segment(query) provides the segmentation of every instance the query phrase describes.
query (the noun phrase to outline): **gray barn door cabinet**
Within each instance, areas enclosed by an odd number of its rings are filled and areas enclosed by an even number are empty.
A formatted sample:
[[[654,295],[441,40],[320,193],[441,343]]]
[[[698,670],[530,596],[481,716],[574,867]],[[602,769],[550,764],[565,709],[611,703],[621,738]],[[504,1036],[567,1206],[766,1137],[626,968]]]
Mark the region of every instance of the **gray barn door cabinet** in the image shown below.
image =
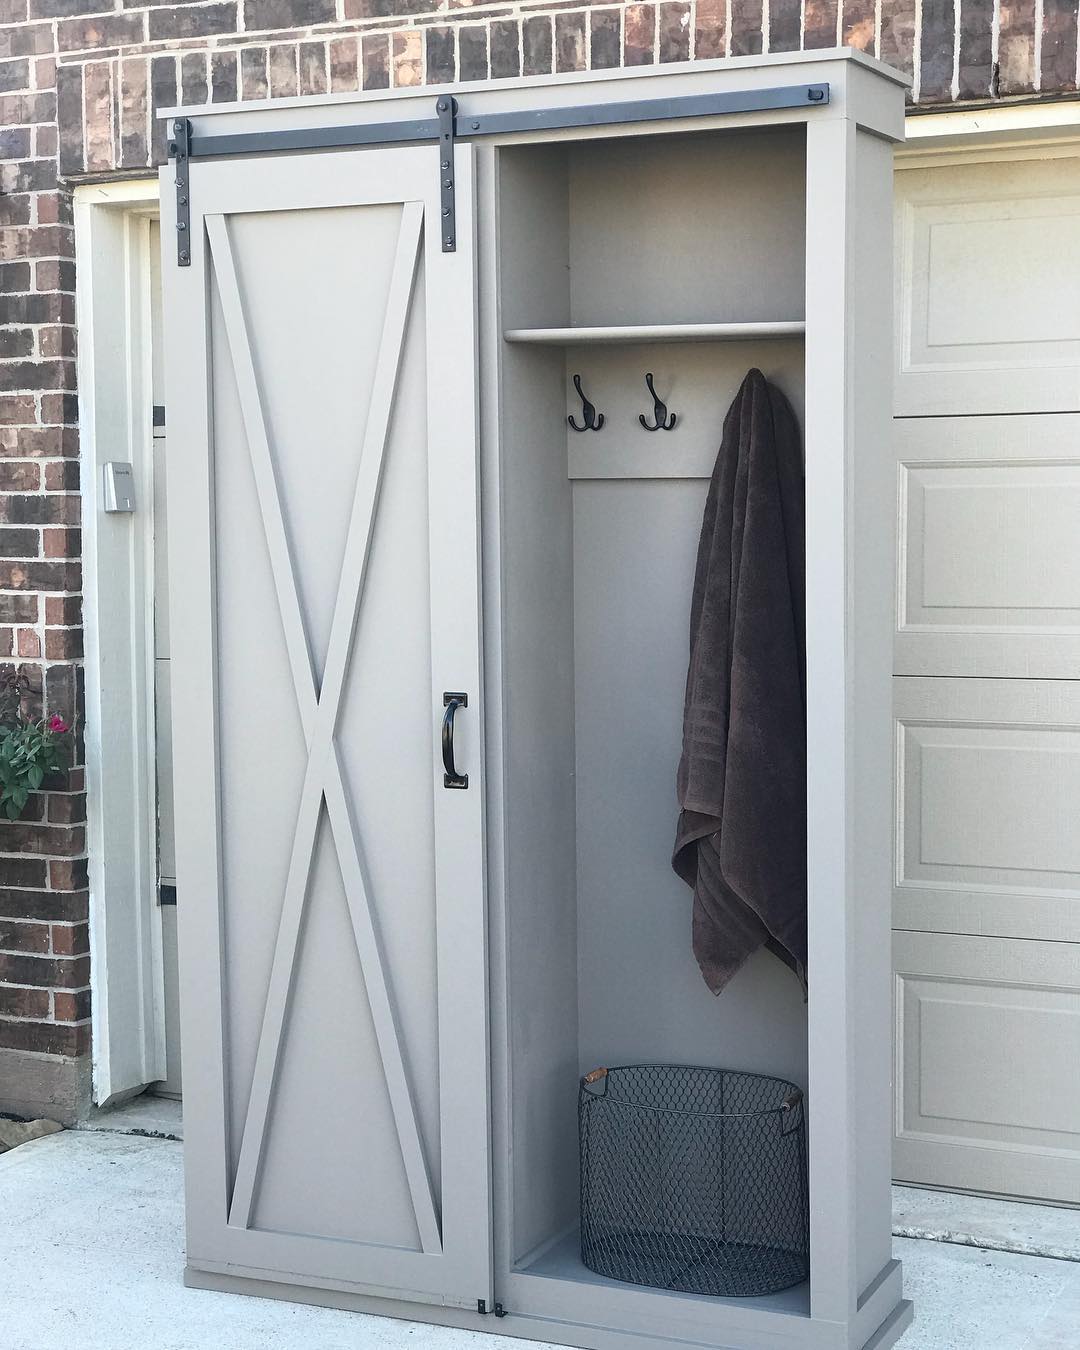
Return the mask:
[[[163,174],[178,881],[181,891],[188,1281],[586,1347],[694,1345],[729,1350],[883,1350],[909,1320],[890,1243],[890,667],[894,476],[889,446],[892,143],[902,138],[904,82],[848,50],[363,96],[290,100],[169,114],[174,156]],[[705,989],[690,953],[689,894],[669,869],[692,573],[705,489],[729,400],[754,364],[786,390],[804,426],[806,467],[810,995],[767,953],[755,958],[717,1000]],[[797,1081],[808,1101],[811,1279],[783,1293],[741,1300],[665,1292],[594,1276],[578,1256],[577,1081],[593,1067],[645,1060],[751,1069]],[[671,432],[646,433],[647,372],[679,421]],[[574,432],[575,375],[605,421],[601,431]]]

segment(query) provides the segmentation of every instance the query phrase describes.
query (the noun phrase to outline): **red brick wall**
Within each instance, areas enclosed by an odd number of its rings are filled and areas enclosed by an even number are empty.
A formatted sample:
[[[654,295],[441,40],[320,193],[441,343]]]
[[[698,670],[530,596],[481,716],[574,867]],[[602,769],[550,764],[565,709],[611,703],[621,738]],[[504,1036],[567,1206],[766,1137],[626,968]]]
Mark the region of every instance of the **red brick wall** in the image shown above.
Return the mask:
[[[0,0],[0,20],[16,22],[0,29],[0,97],[0,678],[18,679],[27,712],[58,711],[69,719],[81,712],[81,554],[77,405],[75,386],[74,269],[70,194],[58,184],[54,37],[22,22],[26,8]],[[43,793],[34,795],[19,822],[0,821],[0,1108],[70,1117],[87,1095],[85,1056],[89,1046],[89,974],[83,772],[78,766]]]
[[[663,0],[652,3],[583,6],[571,0],[516,0],[505,4],[458,0],[216,0],[148,5],[138,0],[0,0],[14,27],[1,29],[0,55],[14,58],[0,64],[0,90],[28,91],[7,96],[11,122],[53,122],[54,60],[61,174],[69,178],[145,167],[160,159],[164,139],[151,108],[177,101],[190,104],[476,80],[847,44],[861,48],[914,75],[914,101],[924,104],[1075,92],[1077,85],[1077,0],[1007,0],[1000,0],[997,17],[992,0],[923,0],[918,32],[916,0]]]
[[[1077,0],[998,0],[956,0],[823,0],[669,0],[588,6],[569,0],[204,0],[169,4],[137,0],[0,0],[0,658],[24,672],[37,700],[67,716],[78,710],[82,638],[71,184],[91,177],[146,171],[162,157],[164,134],[153,107],[477,80],[850,44],[914,74],[914,101],[923,104],[1069,94],[1077,89]],[[32,802],[26,822],[0,825],[0,1107],[30,1100],[12,1078],[36,1067],[41,1094],[85,1099],[89,1011],[84,816],[81,769],[64,788]],[[59,1116],[78,1109],[53,1104],[47,1108]]]

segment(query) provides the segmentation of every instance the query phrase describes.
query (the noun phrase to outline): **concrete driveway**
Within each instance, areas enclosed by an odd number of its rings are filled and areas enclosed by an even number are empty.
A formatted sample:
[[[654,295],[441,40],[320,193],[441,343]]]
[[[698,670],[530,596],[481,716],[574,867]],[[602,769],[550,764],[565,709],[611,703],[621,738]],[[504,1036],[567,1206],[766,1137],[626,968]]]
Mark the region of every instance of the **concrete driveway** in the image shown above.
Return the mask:
[[[107,1133],[64,1132],[19,1147],[0,1157],[0,1349],[7,1350],[309,1350],[520,1350],[521,1341],[274,1301],[186,1289],[181,1282],[183,1263],[181,1145],[175,1141]],[[899,1237],[895,1246],[905,1265],[905,1294],[915,1300],[916,1322],[900,1343],[903,1350],[1080,1350],[1080,1262]]]

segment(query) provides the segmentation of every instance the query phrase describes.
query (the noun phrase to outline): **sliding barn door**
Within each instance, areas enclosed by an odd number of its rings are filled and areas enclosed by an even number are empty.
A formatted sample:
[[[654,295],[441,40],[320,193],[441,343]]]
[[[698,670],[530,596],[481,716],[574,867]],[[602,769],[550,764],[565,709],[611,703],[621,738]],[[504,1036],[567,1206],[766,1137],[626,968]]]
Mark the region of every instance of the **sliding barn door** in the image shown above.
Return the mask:
[[[192,163],[190,266],[178,268],[172,221],[164,221],[177,854],[180,903],[189,1262],[193,1268],[471,1306],[491,1295],[478,576],[474,195],[469,149],[458,148],[458,251],[441,252],[436,148],[423,147]],[[456,713],[453,750],[467,786],[445,786],[440,736],[447,692],[468,695]],[[163,208],[176,192],[165,171]]]

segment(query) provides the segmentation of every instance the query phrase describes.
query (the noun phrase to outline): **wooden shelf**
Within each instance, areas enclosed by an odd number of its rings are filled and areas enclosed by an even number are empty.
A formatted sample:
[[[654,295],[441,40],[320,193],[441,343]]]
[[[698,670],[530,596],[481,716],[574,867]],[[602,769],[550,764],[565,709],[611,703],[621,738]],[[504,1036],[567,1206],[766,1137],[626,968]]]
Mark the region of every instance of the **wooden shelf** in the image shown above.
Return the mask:
[[[731,341],[799,337],[805,334],[805,322],[800,320],[763,322],[679,324],[507,329],[503,335],[508,342],[547,345],[612,344]]]

